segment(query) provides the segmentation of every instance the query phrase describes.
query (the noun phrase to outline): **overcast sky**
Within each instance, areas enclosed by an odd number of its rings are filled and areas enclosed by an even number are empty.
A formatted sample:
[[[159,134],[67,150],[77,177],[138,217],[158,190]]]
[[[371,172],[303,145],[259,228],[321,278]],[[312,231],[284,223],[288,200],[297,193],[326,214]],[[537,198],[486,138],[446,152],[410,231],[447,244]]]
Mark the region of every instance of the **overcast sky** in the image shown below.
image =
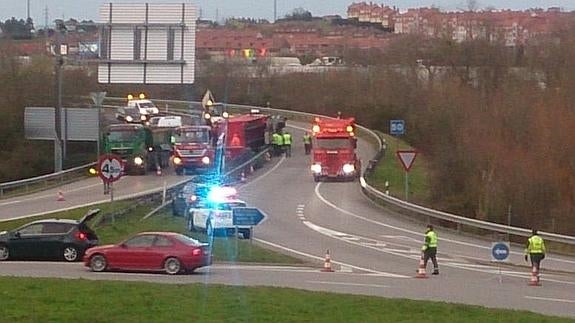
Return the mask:
[[[191,2],[201,9],[202,17],[213,20],[217,17],[221,20],[226,17],[241,17],[264,18],[273,21],[274,11],[274,0],[198,0],[194,1],[160,0],[118,0],[30,0],[30,15],[34,19],[36,26],[43,26],[45,21],[45,9],[48,8],[48,18],[49,23],[58,18],[74,18],[80,20],[97,20],[97,9],[101,4],[110,2],[124,3],[128,2],[145,3],[174,3]],[[296,8],[301,7],[309,11],[315,16],[338,14],[345,18],[347,6],[355,0],[277,0],[277,17],[282,17]],[[491,6],[500,9],[509,9],[546,8],[556,6],[561,7],[568,11],[575,10],[575,0],[477,0],[479,9]],[[466,7],[467,0],[397,0],[393,2],[373,1],[402,9],[435,5],[443,10],[456,10]],[[25,18],[26,14],[27,0],[0,0],[0,20],[4,21],[12,17]]]

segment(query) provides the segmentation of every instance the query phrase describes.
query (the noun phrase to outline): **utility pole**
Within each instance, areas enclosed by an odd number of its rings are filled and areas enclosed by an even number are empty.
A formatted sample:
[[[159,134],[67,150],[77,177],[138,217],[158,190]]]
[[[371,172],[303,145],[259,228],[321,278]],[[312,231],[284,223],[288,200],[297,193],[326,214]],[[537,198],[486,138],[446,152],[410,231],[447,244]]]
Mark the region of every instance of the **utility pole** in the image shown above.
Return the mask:
[[[27,19],[31,18],[30,17],[30,0],[27,0]]]
[[[274,0],[274,20],[273,22],[275,23],[277,19],[277,0]]]
[[[48,32],[47,34],[49,19],[49,10],[47,5],[44,10],[44,30],[47,37]]]

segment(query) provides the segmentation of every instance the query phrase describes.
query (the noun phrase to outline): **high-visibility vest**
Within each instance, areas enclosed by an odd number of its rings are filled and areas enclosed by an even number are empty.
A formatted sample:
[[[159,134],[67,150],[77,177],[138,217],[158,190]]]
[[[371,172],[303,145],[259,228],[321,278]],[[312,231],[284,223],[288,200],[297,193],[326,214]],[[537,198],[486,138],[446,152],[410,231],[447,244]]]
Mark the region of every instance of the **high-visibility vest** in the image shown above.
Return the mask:
[[[311,142],[311,136],[306,134],[306,135],[303,136],[303,140],[304,144],[310,144]]]
[[[278,136],[279,138],[279,134],[275,133],[273,133],[272,136],[272,144],[274,145],[278,145],[279,140]]]
[[[433,231],[431,230],[427,232],[425,236],[425,243],[422,248],[423,251],[427,250],[427,248],[437,248],[438,242],[437,234]]]
[[[286,145],[291,145],[291,140],[292,142],[291,134],[289,133],[284,133],[283,136],[283,144]]]
[[[282,135],[277,133],[276,132],[276,137],[277,139],[276,144],[280,146],[284,145],[284,139]]]
[[[526,251],[526,253],[545,253],[545,246],[544,241],[542,238],[537,235],[532,235],[528,240],[528,245]]]

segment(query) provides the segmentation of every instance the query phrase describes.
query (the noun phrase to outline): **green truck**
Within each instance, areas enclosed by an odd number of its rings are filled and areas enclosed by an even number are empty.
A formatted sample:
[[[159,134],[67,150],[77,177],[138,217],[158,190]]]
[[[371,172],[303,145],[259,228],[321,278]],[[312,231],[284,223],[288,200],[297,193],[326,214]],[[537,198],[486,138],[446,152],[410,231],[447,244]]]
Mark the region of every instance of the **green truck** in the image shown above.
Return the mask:
[[[162,169],[169,167],[172,149],[171,142],[172,128],[154,127],[146,126],[139,124],[112,124],[107,127],[103,140],[104,148],[105,153],[115,154],[121,157],[124,163],[124,173],[130,175],[144,175],[150,170],[158,171],[158,167]]]

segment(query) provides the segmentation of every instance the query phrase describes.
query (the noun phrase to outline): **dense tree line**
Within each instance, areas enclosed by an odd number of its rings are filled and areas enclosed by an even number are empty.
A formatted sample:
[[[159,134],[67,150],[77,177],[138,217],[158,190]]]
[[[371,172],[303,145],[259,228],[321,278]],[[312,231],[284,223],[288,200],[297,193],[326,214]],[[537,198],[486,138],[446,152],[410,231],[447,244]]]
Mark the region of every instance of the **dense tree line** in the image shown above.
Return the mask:
[[[16,56],[15,44],[11,41],[3,40],[0,47],[0,111],[2,122],[0,128],[0,182],[36,176],[53,172],[54,163],[52,141],[26,140],[24,130],[24,107],[36,107],[55,106],[54,58],[42,56],[34,57],[29,60],[23,61]],[[89,73],[79,70],[66,70],[63,74],[63,95],[66,99],[77,95],[86,95],[95,88],[95,80],[93,76],[89,78]],[[76,150],[82,151],[84,145],[78,145],[78,149],[71,143],[70,148],[71,157],[66,166],[70,163],[85,162],[85,157],[74,156]]]

